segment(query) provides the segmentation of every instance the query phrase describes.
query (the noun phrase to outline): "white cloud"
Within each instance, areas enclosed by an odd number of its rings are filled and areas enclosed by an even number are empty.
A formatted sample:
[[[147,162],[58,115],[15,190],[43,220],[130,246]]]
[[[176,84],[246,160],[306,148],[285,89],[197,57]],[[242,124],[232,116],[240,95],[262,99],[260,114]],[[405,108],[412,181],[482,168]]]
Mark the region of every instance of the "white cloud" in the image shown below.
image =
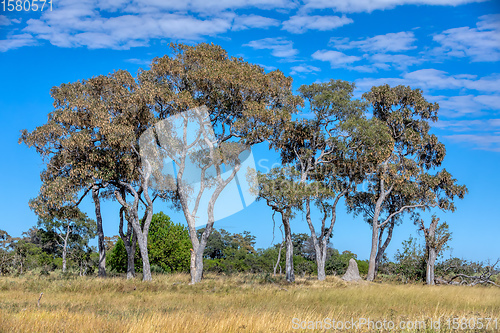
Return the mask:
[[[20,35],[16,35],[10,36],[4,40],[0,40],[0,52],[4,52],[12,49],[16,49],[25,46],[29,46],[34,45],[36,44],[36,40],[29,34],[18,34]]]
[[[365,12],[369,13],[376,10],[381,10],[392,9],[397,6],[406,5],[431,5],[452,6],[456,6],[470,3],[488,1],[486,0],[357,0],[353,1],[343,0],[305,0],[305,8],[312,9],[323,9],[330,8],[336,11],[344,13]]]
[[[440,104],[440,113],[445,116],[453,118],[467,116],[477,116],[485,114],[491,115],[491,113],[500,113],[500,95],[476,95],[468,94],[470,95],[450,96],[435,96],[431,98]]]
[[[37,39],[46,40],[55,46],[64,47],[87,47],[93,49],[100,48],[123,49],[139,46],[147,46],[153,38],[160,40],[165,39],[198,41],[206,36],[214,36],[222,34],[232,29],[239,30],[254,28],[265,28],[271,26],[279,26],[280,22],[276,20],[257,15],[237,15],[230,10],[249,8],[272,9],[291,8],[297,5],[291,0],[189,0],[185,1],[163,0],[58,0],[57,11],[44,11],[39,18],[27,20],[23,33],[28,33]],[[7,41],[2,43],[4,50],[22,44],[18,40],[27,40],[14,35]],[[2,23],[7,23],[6,19],[0,19]]]
[[[432,39],[442,45],[431,52],[436,55],[445,55],[453,57],[470,57],[472,61],[478,62],[483,61],[500,61],[500,14],[495,15],[489,15],[481,16],[476,28],[463,27],[446,30],[441,33],[434,36]]]
[[[322,71],[319,68],[314,66],[302,64],[302,65],[295,66],[291,67],[292,72],[289,74],[293,75],[299,73],[305,74],[310,73]]]
[[[100,48],[127,49],[131,47],[144,46],[148,45],[150,39],[156,38],[161,39],[165,38],[195,40],[207,35],[214,35],[225,32],[230,29],[232,17],[219,17],[202,20],[191,16],[176,14],[125,15],[108,18],[93,14],[84,9],[81,11],[67,8],[64,15],[59,12],[47,15],[42,19],[37,20],[31,19],[24,31],[29,32],[38,38],[48,40],[51,44],[61,47],[76,47],[85,46],[92,49]]]
[[[151,13],[161,11],[181,11],[195,13],[215,14],[227,10],[232,10],[246,8],[255,8],[269,10],[269,9],[292,8],[296,6],[296,2],[289,0],[187,0],[183,1],[173,0],[134,0],[130,1],[124,0],[103,0],[98,2],[98,7],[110,11],[115,10],[122,10],[125,8],[128,12],[139,13]]]
[[[475,119],[471,120],[439,120],[431,126],[443,130],[447,130],[455,132],[476,132],[483,133],[486,131],[500,131],[500,119]]]
[[[383,69],[387,70],[393,67],[399,70],[406,70],[410,66],[421,64],[424,60],[415,57],[402,54],[387,54],[382,53],[376,54],[370,56],[369,58],[375,68]]]
[[[400,53],[417,48],[414,44],[416,40],[413,32],[404,32],[391,33],[369,37],[359,40],[351,40],[347,38],[331,37],[329,45],[335,49],[340,50],[357,50],[363,53],[363,57],[369,64],[358,66],[354,66],[348,69],[364,72],[375,72],[379,70],[388,70],[395,69],[405,71],[411,66],[421,64],[424,60],[405,54]]]
[[[322,31],[331,30],[354,22],[353,20],[344,16],[341,17],[337,16],[317,16],[298,15],[290,17],[288,21],[283,22],[283,30],[293,33],[303,33],[309,30],[318,30]]]
[[[401,52],[417,48],[413,44],[416,40],[413,32],[404,32],[390,33],[384,35],[380,35],[356,41],[351,41],[347,38],[332,37],[330,40],[330,45],[339,50],[354,49],[359,49],[365,52],[372,52],[376,53],[383,52]]]
[[[268,38],[257,40],[252,41],[242,46],[248,46],[259,50],[263,49],[267,49],[272,50],[271,54],[276,57],[285,58],[289,58],[297,55],[299,51],[293,48],[293,42],[287,40],[283,38],[277,37],[279,38]]]
[[[270,18],[257,15],[243,15],[237,16],[234,20],[232,30],[243,30],[253,28],[267,28],[273,26],[278,26],[281,24],[278,20]]]
[[[348,65],[358,61],[362,59],[362,58],[355,56],[350,56],[345,54],[341,52],[329,50],[319,50],[312,54],[312,58],[317,60],[326,61],[330,62],[332,68],[336,68]]]
[[[446,72],[434,69],[421,69],[407,73],[403,73],[402,77],[396,78],[376,78],[378,79],[368,78],[360,79],[356,81],[359,88],[364,90],[368,90],[373,86],[387,83],[392,86],[397,85],[409,85],[414,88],[418,87],[427,92],[431,90],[473,90],[490,93],[500,93],[500,75],[494,75],[478,78],[472,75],[451,75]]]
[[[11,24],[11,22],[6,16],[2,15],[0,15],[0,26],[6,26]]]
[[[500,75],[494,75],[483,77],[467,74],[455,75],[451,75],[445,72],[432,69],[423,69],[412,72],[402,74],[401,77],[383,78],[367,78],[356,80],[357,91],[357,95],[370,90],[372,86],[376,86],[384,84],[389,84],[390,86],[403,85],[422,89],[428,100],[434,102],[438,102],[440,106],[440,115],[448,118],[488,116],[489,117],[500,114]]]
[[[150,65],[151,63],[151,59],[145,59],[133,58],[129,58],[131,59],[126,59],[123,61],[127,62],[140,65]]]
[[[262,64],[256,64],[262,67],[267,71],[273,71],[277,69],[275,66],[271,66]]]
[[[491,151],[500,152],[500,135],[490,134],[492,135],[468,134],[457,134],[453,135],[447,135],[443,137],[453,142],[460,143],[466,145],[471,146],[477,149]]]

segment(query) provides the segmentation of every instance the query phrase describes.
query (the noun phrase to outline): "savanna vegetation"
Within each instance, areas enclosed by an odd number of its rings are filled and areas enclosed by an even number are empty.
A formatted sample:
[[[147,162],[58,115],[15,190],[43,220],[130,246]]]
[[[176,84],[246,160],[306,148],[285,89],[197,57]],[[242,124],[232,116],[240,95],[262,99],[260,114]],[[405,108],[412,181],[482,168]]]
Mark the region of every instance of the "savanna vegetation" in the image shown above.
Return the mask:
[[[291,79],[278,70],[266,72],[263,68],[227,54],[221,47],[211,44],[185,45],[172,43],[169,55],[153,59],[149,67],[135,75],[123,70],[54,87],[51,91],[55,106],[46,123],[31,131],[23,130],[19,141],[35,149],[45,161],[40,192],[28,205],[39,217],[38,224],[17,238],[0,231],[0,331],[188,331],[260,332],[293,330],[293,317],[305,322],[329,317],[344,321],[353,318],[387,319],[395,322],[440,320],[442,327],[448,318],[500,318],[499,263],[470,262],[457,258],[442,258],[454,227],[434,216],[428,222],[422,212],[456,211],[455,200],[465,198],[468,190],[444,166],[446,146],[431,131],[432,123],[438,120],[439,105],[427,101],[420,90],[405,86],[380,85],[363,94],[361,99],[354,98],[355,84],[340,80],[303,85],[294,93]],[[226,187],[246,177],[251,193],[273,210],[268,223],[277,223],[283,242],[264,249],[255,249],[255,236],[247,232],[233,234],[217,227],[216,205]],[[339,252],[331,241],[341,204],[356,217],[364,218],[371,236],[370,253]],[[243,167],[252,145],[265,144],[280,156],[281,165],[266,172]],[[413,223],[421,238],[409,237],[391,260],[386,254],[394,229],[403,223]],[[111,200],[120,204],[115,218],[116,235],[104,235],[101,207]],[[350,259],[355,259],[363,281],[351,285],[339,278],[346,272]],[[167,213],[154,208],[157,201],[167,202],[173,210],[181,210],[186,221],[172,221]],[[298,213],[304,214],[309,233],[294,233],[289,222]],[[88,196],[93,200],[95,220],[80,210],[80,203]],[[97,236],[97,248],[88,242]],[[437,288],[423,285],[446,284]],[[482,285],[474,288],[456,285]]]

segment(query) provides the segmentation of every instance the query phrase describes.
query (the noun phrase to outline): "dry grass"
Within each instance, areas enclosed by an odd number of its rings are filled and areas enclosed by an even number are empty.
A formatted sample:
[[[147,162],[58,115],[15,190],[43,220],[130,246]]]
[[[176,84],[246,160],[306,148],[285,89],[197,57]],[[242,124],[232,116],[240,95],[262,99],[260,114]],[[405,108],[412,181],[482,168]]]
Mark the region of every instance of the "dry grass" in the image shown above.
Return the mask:
[[[500,331],[500,288],[486,287],[474,287],[370,284],[349,284],[335,277],[328,277],[326,282],[319,282],[312,279],[299,279],[295,285],[270,282],[262,276],[242,275],[227,277],[210,275],[201,283],[194,286],[188,285],[188,275],[173,275],[155,276],[153,282],[144,283],[139,280],[126,281],[120,278],[80,278],[26,277],[20,278],[0,277],[0,332],[240,332],[298,332],[292,322],[293,318],[303,321],[319,321],[330,318],[340,321],[362,318],[393,321],[397,328],[400,322],[415,321],[424,321],[428,327],[419,331],[431,332],[438,331],[429,329],[430,320],[441,320],[441,332],[450,332],[445,321],[449,318],[495,318],[498,322],[496,330],[490,326],[487,332]],[[39,309],[37,303],[40,292],[44,293]],[[374,331],[366,325],[357,331]]]

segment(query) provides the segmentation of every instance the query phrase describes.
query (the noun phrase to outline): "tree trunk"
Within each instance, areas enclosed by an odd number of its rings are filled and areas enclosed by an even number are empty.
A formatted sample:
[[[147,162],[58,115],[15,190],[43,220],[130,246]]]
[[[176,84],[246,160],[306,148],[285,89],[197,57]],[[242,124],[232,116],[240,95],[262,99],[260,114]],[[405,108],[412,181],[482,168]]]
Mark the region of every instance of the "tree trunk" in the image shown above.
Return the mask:
[[[379,267],[380,262],[392,238],[393,230],[395,225],[394,223],[390,223],[388,227],[388,234],[385,241],[382,244],[383,236],[382,238],[385,228],[380,228],[379,242],[379,246],[376,257],[375,270],[375,276],[377,275]]]
[[[378,224],[376,220],[374,218],[373,222],[372,231],[372,243],[370,255],[369,260],[369,265],[367,277],[367,281],[373,281],[375,277],[375,272],[376,256],[378,245]]]
[[[119,233],[121,238],[124,243],[125,248],[127,253],[127,279],[131,279],[135,277],[135,255],[137,242],[137,238],[136,234],[133,229],[132,224],[129,220],[130,217],[127,214],[127,231],[125,235],[123,232],[123,224],[124,216],[123,216],[126,212],[126,208],[121,206],[120,211],[120,216]],[[125,193],[123,189],[121,191],[122,198],[125,198]]]
[[[95,185],[92,189],[92,195],[95,207],[96,219],[97,224],[98,242],[99,255],[98,272],[98,277],[106,277],[106,253],[104,235],[102,224],[102,220],[100,204],[99,193],[99,187]]]
[[[435,248],[429,246],[428,251],[427,269],[426,274],[426,281],[427,285],[434,285],[435,283],[435,279],[434,275],[435,269],[435,263],[437,256],[437,252]]]
[[[147,234],[148,233],[144,234],[142,232],[137,234],[137,242],[139,246],[141,257],[143,264],[143,281],[151,281],[152,279],[148,253],[147,242]]]
[[[327,249],[326,242],[320,242],[324,244],[318,244],[319,250],[318,254],[316,256],[318,279],[320,281],[324,281],[326,277],[325,267],[326,261],[326,251]]]
[[[322,250],[322,246],[321,246],[323,242],[319,240],[314,229],[311,218],[310,211],[310,200],[306,198],[306,220],[308,224],[311,233],[311,237],[313,241],[313,245],[315,250],[315,258],[317,265],[318,280],[325,280],[326,275],[325,272],[325,262],[326,260]],[[326,256],[326,250],[325,253]]]
[[[67,268],[67,259],[66,261],[67,253],[67,243],[66,239],[63,246],[62,257],[62,272],[65,273]]]
[[[369,264],[367,277],[367,281],[373,281],[375,277],[376,256],[378,248],[379,240],[379,221],[378,221],[381,211],[382,205],[388,192],[384,192],[384,184],[381,179],[381,192],[376,202],[375,207],[374,213],[372,221],[372,243],[370,255],[369,260]]]
[[[195,271],[193,275],[194,275],[194,282],[192,279],[192,284],[196,283],[201,282],[203,275],[203,253],[205,248],[206,242],[203,246],[200,244],[196,253],[195,260]]]
[[[125,246],[127,253],[127,279],[131,279],[135,277],[135,254],[136,250],[137,238],[135,233],[133,233],[132,238],[131,242],[130,240],[128,246],[126,244]]]
[[[278,266],[279,266],[281,258],[281,251],[283,247],[283,241],[280,245],[278,255],[277,261],[274,267],[273,274],[273,276],[276,276],[276,271]]]
[[[286,256],[285,257],[286,267],[285,265],[286,279],[289,282],[293,282],[295,281],[293,261],[293,247],[291,231],[289,220],[287,213],[282,213],[282,219],[284,227],[285,233]]]
[[[71,229],[69,225],[68,225],[66,229],[66,234],[64,238],[62,239],[63,241],[62,261],[62,269],[63,273],[65,273],[67,268],[67,259],[66,261],[67,253],[67,247],[69,235],[71,231]]]
[[[144,160],[144,170],[142,173],[142,182],[139,191],[136,191],[131,184],[123,182],[118,182],[121,191],[115,191],[115,196],[124,209],[126,210],[128,223],[132,223],[133,232],[136,236],[138,246],[140,250],[141,258],[143,262],[143,281],[152,281],[147,244],[149,229],[151,223],[153,212],[153,202],[149,196],[148,189],[149,179],[151,175],[151,164],[146,160]],[[145,211],[142,220],[140,220],[138,214],[140,198],[143,193],[145,201]],[[134,196],[134,200],[132,204],[127,203],[124,194],[125,190]]]

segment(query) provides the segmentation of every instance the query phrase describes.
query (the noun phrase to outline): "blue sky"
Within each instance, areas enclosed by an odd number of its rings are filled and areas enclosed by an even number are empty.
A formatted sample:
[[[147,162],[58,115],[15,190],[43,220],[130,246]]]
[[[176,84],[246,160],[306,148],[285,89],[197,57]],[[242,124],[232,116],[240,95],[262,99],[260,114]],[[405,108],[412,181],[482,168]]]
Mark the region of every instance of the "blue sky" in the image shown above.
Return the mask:
[[[278,68],[294,78],[294,88],[307,84],[335,79],[355,81],[358,96],[372,86],[386,83],[393,85],[403,84],[423,89],[426,99],[440,103],[440,119],[432,129],[447,146],[447,154],[443,166],[469,188],[469,195],[458,203],[456,213],[435,212],[452,227],[452,255],[472,260],[495,259],[500,256],[499,236],[500,232],[500,178],[498,174],[500,158],[500,4],[496,1],[450,0],[302,0],[191,0],[185,1],[53,0],[52,11],[22,12],[0,10],[0,128],[3,156],[0,166],[3,189],[0,193],[0,228],[17,237],[36,223],[37,217],[28,209],[28,200],[36,196],[40,185],[39,175],[43,168],[43,162],[35,151],[17,143],[20,129],[32,130],[45,122],[52,107],[50,87],[122,69],[135,73],[141,67],[146,69],[151,58],[167,54],[170,41],[187,43],[212,42],[223,46],[229,53],[271,70]],[[258,201],[236,214],[215,224],[232,232],[250,231],[257,236],[257,247],[268,247],[273,240],[271,210]],[[363,260],[369,256],[371,229],[362,219],[347,215],[341,202],[333,239],[334,248],[354,251]],[[397,228],[388,251],[390,258],[408,236],[417,234],[415,226],[406,218],[405,223]],[[109,236],[117,234],[117,203],[104,202],[104,231]],[[254,148],[254,157],[262,171],[278,161],[277,156],[262,145]],[[156,204],[155,211],[163,210],[177,222],[185,223],[182,214],[171,211],[168,205]],[[309,232],[301,213],[292,222],[292,232]],[[91,202],[84,201],[82,208],[94,218]],[[280,240],[277,228],[274,243]]]

